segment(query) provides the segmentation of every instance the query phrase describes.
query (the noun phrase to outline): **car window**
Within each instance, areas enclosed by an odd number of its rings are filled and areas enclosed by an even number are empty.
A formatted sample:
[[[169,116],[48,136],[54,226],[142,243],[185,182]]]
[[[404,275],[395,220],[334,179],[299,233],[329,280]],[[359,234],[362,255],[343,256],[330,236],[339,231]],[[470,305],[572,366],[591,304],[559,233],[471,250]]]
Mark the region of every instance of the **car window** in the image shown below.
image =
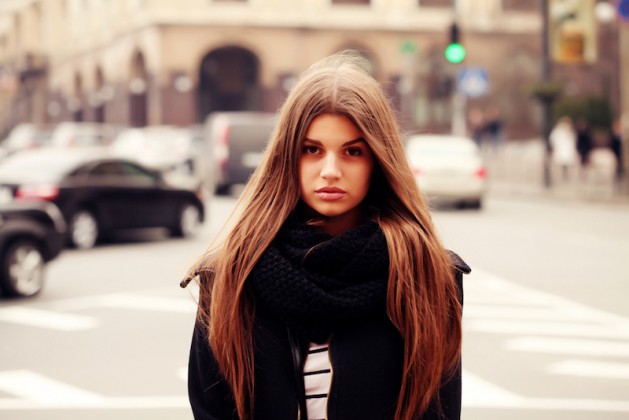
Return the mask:
[[[119,164],[115,162],[105,162],[97,165],[93,168],[89,175],[91,177],[105,177],[122,176],[123,172],[121,169]]]
[[[136,182],[141,182],[146,184],[151,185],[157,184],[159,180],[159,176],[148,171],[138,166],[128,162],[120,162],[120,168],[124,176],[131,178]]]

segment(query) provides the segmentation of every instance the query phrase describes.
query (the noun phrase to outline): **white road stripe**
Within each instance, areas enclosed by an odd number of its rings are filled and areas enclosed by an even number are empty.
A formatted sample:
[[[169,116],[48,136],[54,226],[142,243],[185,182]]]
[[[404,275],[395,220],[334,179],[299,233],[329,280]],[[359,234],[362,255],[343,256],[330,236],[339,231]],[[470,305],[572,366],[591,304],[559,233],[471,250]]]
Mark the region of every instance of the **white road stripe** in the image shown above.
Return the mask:
[[[619,400],[570,399],[542,398],[522,398],[508,402],[481,400],[477,401],[464,399],[463,403],[463,407],[476,408],[490,408],[541,411],[586,412],[629,413],[629,401]]]
[[[82,409],[108,410],[159,409],[189,409],[189,401],[186,395],[179,396],[153,396],[131,397],[106,397],[101,401],[78,406],[74,404],[62,403],[36,403],[27,400],[11,398],[0,398],[0,411],[21,410],[49,410],[56,409],[63,410]],[[463,407],[474,408],[492,408],[540,411],[589,412],[622,412],[629,413],[629,401],[606,400],[570,399],[520,398],[509,401],[490,401],[486,399],[475,401],[464,397]]]
[[[0,372],[0,390],[22,398],[0,398],[0,411],[18,410],[87,409],[101,410],[178,408],[189,409],[189,402],[187,396],[143,396],[107,397],[82,390],[29,371]],[[478,377],[470,372],[463,371],[463,406],[474,408],[492,408],[569,411],[612,412],[629,412],[629,401],[603,400],[528,398],[511,392]]]
[[[102,397],[98,395],[72,386],[46,377],[37,373],[27,370],[16,370],[0,372],[0,390],[13,395],[18,396],[32,404],[43,404],[49,406],[54,406],[58,405],[67,406],[81,406],[98,404],[102,403]]]
[[[594,315],[590,312],[575,310],[569,310],[569,308],[529,306],[497,305],[486,305],[468,304],[466,301],[466,306],[464,312],[464,319],[481,319],[485,318],[504,319],[532,320],[555,321],[591,321]]]
[[[465,284],[466,295],[465,302],[474,306],[485,303],[505,305],[511,305],[516,301],[529,307],[550,307],[573,313],[580,318],[586,314],[591,321],[603,322],[618,325],[626,328],[629,323],[629,318],[606,311],[595,308],[555,295],[546,292],[525,287],[474,267]]]
[[[498,407],[505,407],[510,406],[521,401],[523,397],[502,388],[471,373],[464,370],[462,376],[462,399],[463,405]]]
[[[563,375],[581,377],[617,379],[629,379],[629,363],[624,363],[584,360],[568,360],[556,363],[549,366],[548,373]]]
[[[186,313],[196,313],[197,307],[195,303],[190,299],[184,298],[175,298],[155,296],[124,294],[110,295],[103,297],[100,301],[100,306],[114,307],[135,310]]]
[[[471,319],[464,322],[464,329],[468,331],[514,335],[568,336],[577,337],[612,338],[613,339],[629,339],[629,327],[623,327],[616,325],[605,325],[589,323],[547,322],[542,321],[538,322],[494,319]]]
[[[186,367],[182,367],[178,369],[176,374],[177,378],[178,378],[184,382],[187,382],[188,378],[188,368]]]
[[[95,401],[88,403],[76,404],[65,402],[49,402],[43,403],[30,401],[25,399],[9,398],[0,398],[0,411],[19,410],[49,410],[53,409],[66,410],[79,409],[83,410],[87,409],[104,410],[139,409],[158,409],[162,408],[171,409],[189,409],[190,405],[187,395],[179,396],[152,396],[130,397],[102,397],[100,401]]]
[[[553,354],[581,355],[586,356],[621,357],[629,357],[629,342],[623,342],[604,340],[594,340],[571,338],[526,336],[509,339],[505,342],[504,346],[507,350]]]
[[[8,322],[35,327],[64,331],[70,331],[85,330],[93,328],[97,326],[98,322],[95,318],[83,315],[69,314],[45,310],[15,306],[0,309],[0,321]]]

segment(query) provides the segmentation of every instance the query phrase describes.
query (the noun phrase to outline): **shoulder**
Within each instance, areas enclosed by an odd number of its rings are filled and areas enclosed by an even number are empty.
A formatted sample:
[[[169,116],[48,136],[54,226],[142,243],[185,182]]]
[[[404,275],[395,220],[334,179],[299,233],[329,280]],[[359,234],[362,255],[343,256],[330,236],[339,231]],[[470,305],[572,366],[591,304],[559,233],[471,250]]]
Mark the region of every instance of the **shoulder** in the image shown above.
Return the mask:
[[[472,271],[470,267],[459,255],[452,251],[448,250],[449,255],[454,276],[456,283],[459,301],[462,306],[464,298],[463,287],[463,274],[468,274]]]
[[[447,250],[448,254],[449,254],[452,266],[457,272],[464,274],[468,274],[472,271],[471,270],[470,266],[456,253],[450,250]]]

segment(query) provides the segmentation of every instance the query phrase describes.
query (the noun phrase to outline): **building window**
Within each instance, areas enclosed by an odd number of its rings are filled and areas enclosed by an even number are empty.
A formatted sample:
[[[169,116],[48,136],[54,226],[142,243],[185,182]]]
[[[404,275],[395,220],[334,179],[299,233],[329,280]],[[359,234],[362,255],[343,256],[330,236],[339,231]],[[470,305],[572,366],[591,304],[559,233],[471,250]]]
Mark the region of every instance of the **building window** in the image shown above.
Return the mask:
[[[443,7],[441,8],[449,7],[453,7],[454,1],[455,0],[418,0],[419,6],[422,7]]]
[[[370,5],[371,1],[369,0],[331,0],[331,3],[337,5]]]
[[[503,11],[521,11],[534,12],[538,10],[538,2],[529,0],[503,0]]]

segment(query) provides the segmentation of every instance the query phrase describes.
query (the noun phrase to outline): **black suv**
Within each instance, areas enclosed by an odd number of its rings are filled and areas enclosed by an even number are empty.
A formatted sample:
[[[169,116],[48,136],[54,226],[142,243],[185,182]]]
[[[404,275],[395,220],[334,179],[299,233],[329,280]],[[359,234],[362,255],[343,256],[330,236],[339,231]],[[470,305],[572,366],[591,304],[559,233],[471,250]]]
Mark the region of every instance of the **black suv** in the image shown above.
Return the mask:
[[[64,247],[66,226],[62,215],[54,204],[46,202],[24,202],[22,203],[10,203],[0,205],[0,291],[5,297],[32,296],[38,293],[43,287],[45,263],[57,257]]]

